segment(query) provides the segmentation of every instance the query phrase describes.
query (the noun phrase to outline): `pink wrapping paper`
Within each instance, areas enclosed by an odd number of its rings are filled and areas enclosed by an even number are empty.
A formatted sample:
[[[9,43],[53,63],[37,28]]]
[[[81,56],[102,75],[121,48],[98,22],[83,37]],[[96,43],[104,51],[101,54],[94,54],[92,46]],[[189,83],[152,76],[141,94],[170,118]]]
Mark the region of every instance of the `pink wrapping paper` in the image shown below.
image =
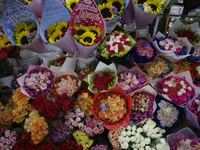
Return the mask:
[[[42,14],[44,7],[45,3],[44,0],[34,0],[33,2],[27,5],[25,5],[31,9],[31,10],[37,14],[43,15]]]

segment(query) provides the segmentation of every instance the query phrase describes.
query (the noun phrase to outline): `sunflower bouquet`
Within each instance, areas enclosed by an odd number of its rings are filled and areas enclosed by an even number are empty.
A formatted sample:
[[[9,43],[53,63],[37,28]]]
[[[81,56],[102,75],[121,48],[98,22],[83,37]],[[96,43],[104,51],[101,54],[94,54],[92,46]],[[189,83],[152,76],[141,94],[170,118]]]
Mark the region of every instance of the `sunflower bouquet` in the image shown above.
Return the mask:
[[[4,34],[0,36],[0,49],[6,49],[14,46],[9,40],[6,36],[5,33]]]
[[[63,0],[66,7],[72,12],[74,8],[79,1],[80,0]]]
[[[32,43],[36,35],[37,31],[37,24],[31,21],[25,21],[27,22],[22,22],[20,23],[15,27],[13,37],[15,44],[21,47],[23,47],[27,46]]]
[[[33,2],[35,0],[17,0],[20,2],[24,4],[25,5],[27,5]]]
[[[68,26],[69,24],[63,20],[62,22],[54,23],[53,25],[49,26],[50,27],[46,30],[45,31],[45,36],[48,42],[53,43],[57,42],[58,41],[64,37],[68,29]]]
[[[160,12],[166,7],[169,2],[166,0],[135,0],[136,5],[143,10],[148,13],[153,13],[155,14]]]
[[[98,26],[92,25],[86,25],[82,24],[78,25],[79,24],[74,24],[72,28],[71,33],[74,39],[79,43],[84,46],[89,46],[97,44],[102,40],[103,32]]]

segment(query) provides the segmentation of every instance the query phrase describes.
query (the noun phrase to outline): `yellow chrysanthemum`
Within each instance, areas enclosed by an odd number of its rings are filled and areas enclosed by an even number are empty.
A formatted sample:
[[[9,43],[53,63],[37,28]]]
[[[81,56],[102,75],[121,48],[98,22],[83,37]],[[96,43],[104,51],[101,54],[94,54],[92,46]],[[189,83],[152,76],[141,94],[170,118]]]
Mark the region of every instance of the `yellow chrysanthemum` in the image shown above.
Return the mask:
[[[60,40],[61,38],[61,36],[62,32],[60,31],[55,31],[51,37],[50,36],[49,41],[50,43],[54,43]]]
[[[23,47],[24,46],[28,45],[29,43],[28,39],[29,31],[24,31],[18,34],[16,34],[16,45]]]
[[[79,36],[83,36],[81,35],[85,33],[85,32],[89,32],[89,31],[88,27],[81,25],[74,27],[77,31],[77,35]]]
[[[109,1],[113,6],[117,8],[117,12],[119,13],[123,13],[122,12],[124,8],[124,0],[113,0]]]
[[[57,25],[56,29],[57,31],[61,31],[62,33],[66,33],[67,31],[67,25],[68,27],[67,21],[66,23],[63,19],[63,22],[59,22]]]
[[[50,26],[49,27],[47,31],[47,36],[50,36],[48,37],[53,36],[51,35],[55,32],[57,24],[54,24]]]
[[[95,38],[95,34],[94,34],[91,32],[86,32],[81,36],[80,43],[81,43],[85,45],[93,45],[94,43]]]
[[[104,4],[99,4],[98,7],[104,19],[108,18],[109,19],[114,19],[116,15],[116,14],[111,13],[111,9],[114,7],[111,3],[102,3]]]
[[[65,3],[68,8],[69,8],[72,12],[74,8],[79,1],[80,0],[65,0]]]
[[[100,36],[101,32],[101,29],[99,27],[95,26],[89,26],[88,28],[90,31],[91,32],[98,36]]]
[[[135,3],[138,5],[145,3],[147,0],[135,0]]]
[[[149,0],[146,2],[147,4],[150,8],[149,14],[150,13],[158,13],[162,11],[162,5],[160,4],[160,0]]]
[[[37,32],[37,26],[34,24],[30,24],[28,27],[28,31],[31,33],[35,33],[36,30]]]
[[[20,23],[15,27],[15,32],[18,34],[24,31],[28,31],[28,27],[26,23],[24,22]]]

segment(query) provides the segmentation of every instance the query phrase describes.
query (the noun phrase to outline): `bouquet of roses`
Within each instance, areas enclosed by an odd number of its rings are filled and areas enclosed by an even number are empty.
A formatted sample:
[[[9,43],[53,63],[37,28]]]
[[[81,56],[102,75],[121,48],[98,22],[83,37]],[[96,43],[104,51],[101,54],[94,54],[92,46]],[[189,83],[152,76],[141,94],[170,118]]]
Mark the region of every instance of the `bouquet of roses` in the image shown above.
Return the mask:
[[[84,112],[79,109],[80,108],[75,108],[75,110],[69,111],[64,115],[65,121],[65,123],[71,130],[75,128],[75,127],[80,128],[84,126],[83,121],[82,123],[84,116]]]
[[[81,131],[82,131],[86,132],[87,136],[91,137],[92,136],[96,135],[101,134],[105,131],[104,130],[103,122],[99,119],[95,117],[89,117],[91,116],[85,118],[85,122],[83,126],[81,127]]]
[[[185,77],[183,77],[171,76],[166,78],[165,78],[158,82],[159,90],[161,94],[166,94],[163,96],[167,95],[169,100],[173,101],[174,102],[177,104],[182,106],[191,100],[195,94],[195,89],[188,82]]]
[[[54,122],[56,119],[60,118],[60,112],[58,107],[53,101],[46,99],[45,98],[43,95],[38,95],[34,98],[36,98],[36,101],[32,103],[33,107],[37,110],[43,115],[46,120],[50,120],[50,122]]]
[[[66,150],[70,149],[77,150],[84,150],[82,146],[83,145],[78,145],[77,147],[77,143],[70,139],[67,144],[65,143],[61,145],[59,145],[57,146],[57,150]]]
[[[78,70],[80,69],[76,70],[76,72],[78,75],[81,81],[89,82],[88,81],[88,75],[93,73],[95,71],[93,69],[89,68],[84,68],[82,69]]]
[[[132,125],[134,126],[132,126],[128,125],[124,132],[123,130],[121,133],[121,134],[118,139],[120,143],[122,149],[142,149],[149,150],[153,149],[162,150],[170,150],[169,145],[166,143],[164,138],[163,137],[163,133],[165,133],[165,130],[158,127],[156,127],[156,123],[153,121],[149,119],[145,122],[145,124],[141,126]]]
[[[60,97],[59,94],[56,98],[55,104],[56,103],[58,107],[58,108],[64,110],[62,111],[73,110],[75,105],[75,100],[71,100],[69,96],[68,97],[66,93],[63,93]]]
[[[12,133],[10,130],[6,130],[5,132],[5,136],[0,136],[0,149],[11,150],[15,147],[15,144],[17,143],[16,139],[17,141],[17,136],[16,138],[17,134],[16,131],[12,131]]]
[[[116,149],[120,147],[120,144],[118,139],[121,134],[121,132],[125,130],[125,126],[119,126],[119,127],[113,130],[109,130],[108,136],[109,140],[113,147],[114,148]]]

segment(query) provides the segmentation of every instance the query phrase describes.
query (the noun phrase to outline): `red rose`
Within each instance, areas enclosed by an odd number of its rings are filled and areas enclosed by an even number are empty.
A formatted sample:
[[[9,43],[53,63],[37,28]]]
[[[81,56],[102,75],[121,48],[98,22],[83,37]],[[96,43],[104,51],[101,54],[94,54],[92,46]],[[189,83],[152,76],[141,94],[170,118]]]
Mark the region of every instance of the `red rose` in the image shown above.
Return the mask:
[[[119,43],[115,42],[111,45],[114,46],[118,44]]]
[[[73,28],[71,30],[71,34],[74,35],[78,34],[77,33],[77,30]]]
[[[96,44],[100,42],[100,40],[99,39],[95,39],[94,42]]]
[[[7,58],[7,53],[6,53],[2,51],[0,51],[0,61],[1,61],[6,58]]]
[[[127,40],[121,37],[120,40],[120,41],[124,41]]]
[[[130,47],[131,43],[130,41],[125,41],[124,43],[125,45],[129,45]]]
[[[65,35],[65,33],[62,33],[61,36],[62,39]]]
[[[127,39],[129,37],[125,35],[122,35],[122,36],[123,39]]]
[[[114,35],[115,37],[119,36],[119,33],[117,33]]]
[[[80,144],[77,148],[77,150],[83,150],[82,144],[81,146]]]
[[[114,55],[115,53],[115,51],[114,50],[110,50],[109,54],[110,52],[110,55]]]
[[[108,44],[106,48],[109,53],[110,51],[110,44],[109,46]]]
[[[110,40],[110,38],[107,38],[106,41],[109,42]]]
[[[119,52],[123,52],[124,51],[124,47],[122,46],[118,46],[118,50]]]

